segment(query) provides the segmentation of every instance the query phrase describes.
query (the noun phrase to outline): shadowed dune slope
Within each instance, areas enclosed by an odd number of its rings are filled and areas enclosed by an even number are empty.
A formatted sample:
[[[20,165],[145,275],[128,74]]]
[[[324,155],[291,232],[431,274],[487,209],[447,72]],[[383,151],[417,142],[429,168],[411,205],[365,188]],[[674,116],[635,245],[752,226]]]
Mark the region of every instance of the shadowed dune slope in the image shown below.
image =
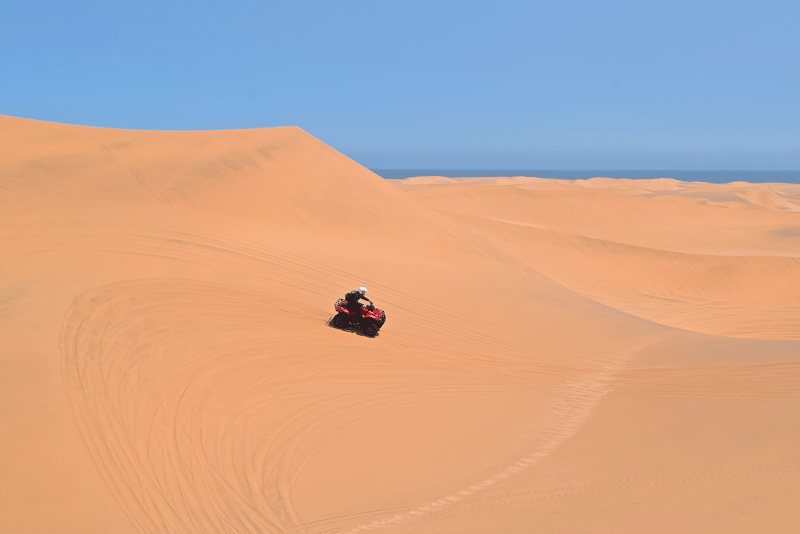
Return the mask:
[[[466,184],[456,181],[388,183],[297,128],[209,132],[142,132],[79,127],[0,117],[0,458],[0,532],[218,533],[449,532],[612,531],[790,532],[800,519],[794,503],[800,495],[799,346],[795,333],[796,284],[777,290],[768,279],[788,281],[797,270],[792,192],[780,185],[754,196],[746,186],[701,198],[678,182],[631,183],[597,180],[583,184],[525,179]],[[389,319],[375,339],[328,326],[335,299],[363,283]],[[724,236],[714,249],[664,230],[679,227],[699,236]]]

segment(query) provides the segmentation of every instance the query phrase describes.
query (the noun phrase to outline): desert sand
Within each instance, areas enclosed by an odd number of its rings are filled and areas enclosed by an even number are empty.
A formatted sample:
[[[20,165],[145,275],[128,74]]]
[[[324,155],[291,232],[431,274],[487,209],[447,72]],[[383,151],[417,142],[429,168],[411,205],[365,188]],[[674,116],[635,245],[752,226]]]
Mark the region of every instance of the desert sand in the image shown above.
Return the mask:
[[[797,532],[800,518],[800,186],[783,184],[698,184],[667,179],[559,181],[528,177],[475,179],[415,178],[389,183],[297,128],[202,132],[149,132],[89,128],[0,116],[0,532],[19,533],[488,533]],[[335,300],[363,283],[388,320],[375,339],[328,327]]]

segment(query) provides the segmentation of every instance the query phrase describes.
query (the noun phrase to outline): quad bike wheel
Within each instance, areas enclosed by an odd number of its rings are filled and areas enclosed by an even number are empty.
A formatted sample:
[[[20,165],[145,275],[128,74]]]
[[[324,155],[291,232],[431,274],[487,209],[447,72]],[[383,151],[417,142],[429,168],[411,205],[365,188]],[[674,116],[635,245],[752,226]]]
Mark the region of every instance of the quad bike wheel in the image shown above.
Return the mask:
[[[338,313],[331,319],[331,325],[337,328],[341,329],[345,328],[348,324],[348,316],[343,313]]]
[[[378,333],[378,326],[374,321],[370,321],[362,325],[361,329],[363,334],[368,337],[375,337]]]

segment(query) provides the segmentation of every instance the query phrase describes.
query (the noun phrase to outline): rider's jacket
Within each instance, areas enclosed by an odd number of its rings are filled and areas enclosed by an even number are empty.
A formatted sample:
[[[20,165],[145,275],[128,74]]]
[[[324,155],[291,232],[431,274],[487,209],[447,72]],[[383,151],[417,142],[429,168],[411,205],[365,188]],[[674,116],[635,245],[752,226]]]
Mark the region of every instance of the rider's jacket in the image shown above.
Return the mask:
[[[361,299],[365,300],[371,303],[371,300],[366,297],[366,296],[361,294],[358,290],[353,290],[345,295],[345,299],[350,303],[357,303]]]

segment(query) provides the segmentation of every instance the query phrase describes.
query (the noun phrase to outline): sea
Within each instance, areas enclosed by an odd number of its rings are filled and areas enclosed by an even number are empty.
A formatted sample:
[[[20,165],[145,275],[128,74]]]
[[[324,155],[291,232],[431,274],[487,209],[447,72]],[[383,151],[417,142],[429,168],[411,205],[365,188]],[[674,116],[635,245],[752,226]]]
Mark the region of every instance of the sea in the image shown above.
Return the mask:
[[[743,182],[760,183],[800,183],[800,170],[773,170],[769,171],[757,170],[558,170],[524,169],[369,169],[374,173],[386,179],[401,179],[418,176],[469,177],[513,177],[518,176],[573,180],[581,180],[596,177],[640,179],[671,178],[682,181],[717,183]]]

